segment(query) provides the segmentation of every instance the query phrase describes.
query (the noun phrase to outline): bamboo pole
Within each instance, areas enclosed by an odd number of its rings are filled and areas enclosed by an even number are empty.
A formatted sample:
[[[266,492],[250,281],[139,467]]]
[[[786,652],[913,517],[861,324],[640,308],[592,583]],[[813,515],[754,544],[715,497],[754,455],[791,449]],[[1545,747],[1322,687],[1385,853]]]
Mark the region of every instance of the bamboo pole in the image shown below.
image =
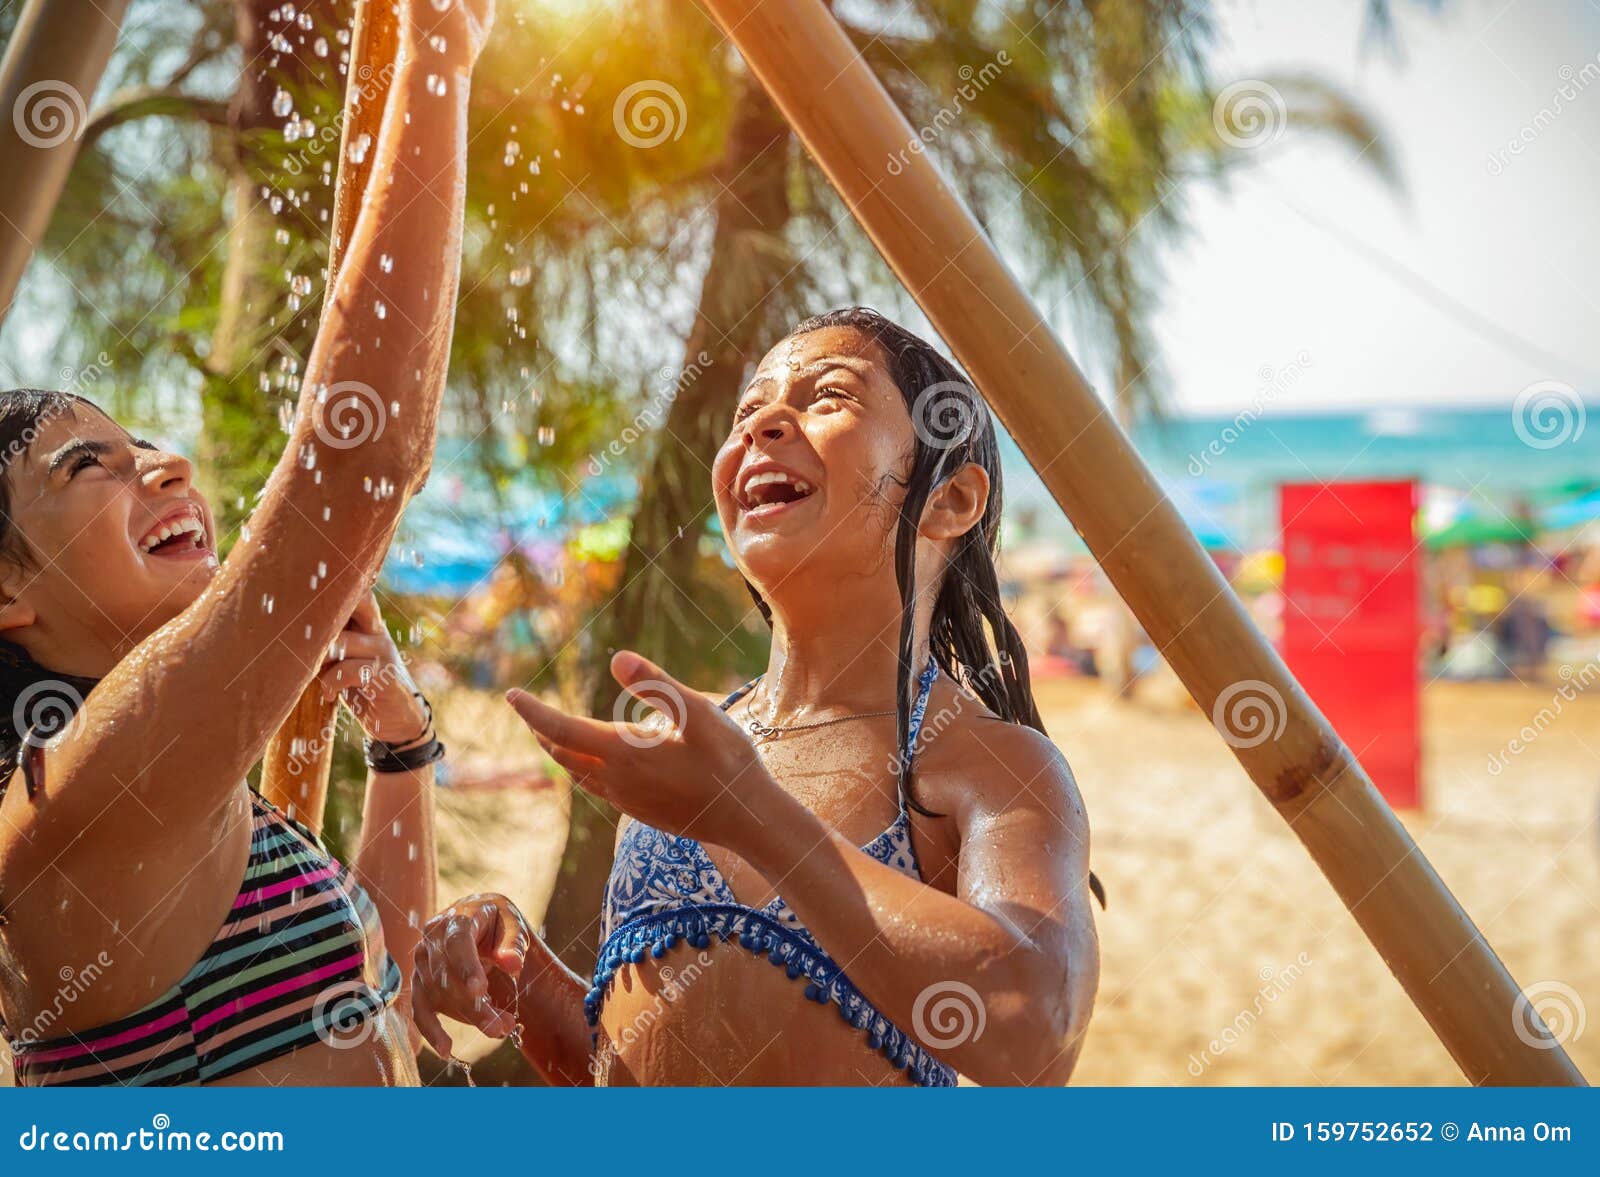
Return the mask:
[[[369,182],[377,152],[369,147],[377,140],[397,51],[398,17],[394,0],[358,0],[354,19],[351,58],[348,68],[324,305],[325,311]],[[325,809],[339,701],[325,702],[315,680],[308,685],[265,750],[261,782],[262,796],[315,830],[320,831]],[[351,152],[350,143],[368,135],[368,150]]]
[[[1203,710],[1214,721],[1256,785],[1294,831],[1471,1083],[1582,1084],[1585,1080],[1556,1041],[1517,1030],[1519,988],[1343,744],[1259,631],[967,209],[921,149],[921,141],[820,0],[702,0],[764,85],[877,247],[985,394],[1111,580]]]
[[[88,120],[87,108],[115,46],[127,0],[28,0],[0,65],[0,177],[0,321],[9,311],[18,283],[45,232],[69,174]]]

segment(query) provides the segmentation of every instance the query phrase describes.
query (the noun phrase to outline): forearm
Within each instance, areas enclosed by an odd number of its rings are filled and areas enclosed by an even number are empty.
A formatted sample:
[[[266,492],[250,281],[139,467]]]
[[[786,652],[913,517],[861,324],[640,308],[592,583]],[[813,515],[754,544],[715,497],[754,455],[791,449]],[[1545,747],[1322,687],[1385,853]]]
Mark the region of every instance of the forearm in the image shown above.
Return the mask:
[[[437,875],[434,818],[433,766],[395,773],[369,772],[360,841],[352,872],[378,910],[387,948],[402,969],[402,1000],[408,1003],[414,953],[422,934],[422,925],[437,909]]]
[[[121,717],[112,747],[87,749],[101,775],[139,781],[138,789],[162,789],[169,780],[191,780],[194,764],[205,765],[218,790],[230,788],[250,767],[376,575],[410,492],[419,485],[431,454],[448,357],[459,264],[466,152],[466,79],[463,71],[446,69],[448,93],[428,93],[425,69],[402,54],[387,100],[374,172],[308,362],[294,431],[245,532],[202,597],[146,642],[141,659],[127,659],[105,681],[96,701]]]
[[[569,969],[537,938],[528,955],[518,987],[516,1015],[519,1027],[519,1047],[523,1055],[551,1085],[592,1086],[593,1034],[585,1019],[584,1000],[589,986],[578,974]]]
[[[735,848],[773,884],[815,937],[871,1001],[891,1020],[915,1035],[951,1037],[928,1014],[942,995],[972,1005],[959,988],[965,986],[981,1004],[969,1014],[983,1021],[982,1037],[970,1034],[936,1051],[943,1060],[979,1082],[1012,1084],[1065,1079],[1060,1066],[1081,1018],[1070,1008],[1069,985],[1059,953],[1002,918],[942,892],[875,859],[830,830],[801,803],[777,788],[759,810],[760,823],[748,846]]]

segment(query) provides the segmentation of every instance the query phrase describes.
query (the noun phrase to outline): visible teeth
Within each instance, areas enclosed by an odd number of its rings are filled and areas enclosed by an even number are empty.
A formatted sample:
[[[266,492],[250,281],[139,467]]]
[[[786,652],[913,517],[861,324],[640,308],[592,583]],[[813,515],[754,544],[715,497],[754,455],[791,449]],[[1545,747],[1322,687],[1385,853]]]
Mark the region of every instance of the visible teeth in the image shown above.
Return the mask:
[[[807,482],[781,471],[767,471],[750,476],[744,483],[744,491],[747,496],[760,486],[771,484],[784,484],[791,485],[801,494],[809,493],[811,489]]]
[[[176,536],[187,534],[203,534],[203,527],[197,515],[187,514],[182,517],[164,525],[149,533],[139,541],[142,551],[148,553],[161,543]]]

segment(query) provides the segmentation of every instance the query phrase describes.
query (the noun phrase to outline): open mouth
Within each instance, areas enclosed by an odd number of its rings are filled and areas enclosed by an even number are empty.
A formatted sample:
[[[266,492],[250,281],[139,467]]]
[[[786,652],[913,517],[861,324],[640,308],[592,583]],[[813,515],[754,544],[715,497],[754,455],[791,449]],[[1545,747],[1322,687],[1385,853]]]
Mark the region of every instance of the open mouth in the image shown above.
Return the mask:
[[[191,557],[211,554],[204,523],[198,508],[191,504],[172,512],[137,540],[138,548],[146,555],[160,557]]]
[[[740,508],[748,517],[762,518],[773,516],[810,497],[815,489],[810,483],[792,472],[767,464],[762,464],[745,473],[741,480],[738,497]]]

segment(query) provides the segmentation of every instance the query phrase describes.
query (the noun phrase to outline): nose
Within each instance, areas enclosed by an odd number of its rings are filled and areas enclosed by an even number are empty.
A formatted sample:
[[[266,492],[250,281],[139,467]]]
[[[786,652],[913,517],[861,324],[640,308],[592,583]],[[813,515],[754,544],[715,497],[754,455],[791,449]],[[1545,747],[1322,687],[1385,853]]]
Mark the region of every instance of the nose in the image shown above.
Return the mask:
[[[155,491],[185,490],[192,482],[193,468],[189,460],[178,454],[156,450],[148,450],[140,455],[138,478],[142,488]]]
[[[792,436],[796,429],[792,411],[788,406],[781,403],[773,403],[762,407],[745,419],[742,439],[746,448],[752,448],[759,442],[779,441]]]

